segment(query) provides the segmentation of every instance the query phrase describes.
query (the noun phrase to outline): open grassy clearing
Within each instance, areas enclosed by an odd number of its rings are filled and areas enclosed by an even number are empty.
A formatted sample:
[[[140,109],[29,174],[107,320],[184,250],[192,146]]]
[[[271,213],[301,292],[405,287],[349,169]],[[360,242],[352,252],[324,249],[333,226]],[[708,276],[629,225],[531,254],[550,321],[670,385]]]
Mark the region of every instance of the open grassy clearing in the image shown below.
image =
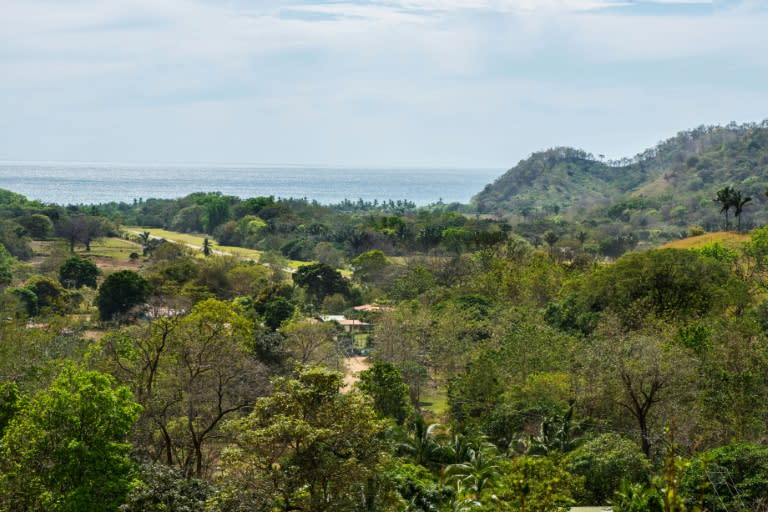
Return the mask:
[[[262,255],[261,251],[239,247],[218,245],[212,238],[203,235],[175,232],[157,228],[147,228],[130,226],[122,228],[133,235],[139,235],[144,232],[149,232],[152,237],[162,238],[175,243],[183,244],[191,248],[201,251],[205,238],[208,238],[212,249],[219,252],[250,259],[258,261]]]
[[[423,412],[439,420],[447,415],[448,411],[448,404],[447,389],[431,384],[426,384],[421,392],[420,401],[420,405]]]
[[[85,251],[82,247],[76,248],[75,253],[81,257],[102,258],[109,259],[119,263],[128,263],[132,262],[130,256],[132,253],[141,254],[142,249],[140,245],[134,242],[120,238],[101,238],[91,242],[91,251]]]
[[[122,229],[133,235],[139,235],[144,232],[149,232],[152,237],[161,238],[176,243],[182,244],[201,252],[205,238],[209,238],[212,250],[218,254],[229,255],[235,256],[255,261],[259,261],[263,253],[262,251],[240,247],[223,245],[218,244],[209,237],[202,235],[175,232],[157,228],[147,228],[132,226],[127,226]],[[295,270],[304,265],[314,263],[294,260],[285,260],[286,269]],[[346,277],[350,278],[352,274],[350,270],[343,269],[339,271]]]
[[[673,248],[678,249],[695,249],[714,242],[717,242],[726,247],[736,250],[741,250],[744,243],[749,241],[749,235],[730,232],[713,232],[704,234],[670,242],[660,247],[663,249]]]
[[[30,243],[34,255],[31,261],[32,265],[39,265],[51,257],[62,260],[56,266],[73,254],[82,258],[91,260],[103,270],[116,270],[129,269],[134,270],[142,265],[142,257],[132,260],[130,256],[133,253],[141,254],[141,245],[121,238],[104,237],[94,240],[91,244],[91,250],[87,252],[83,246],[76,246],[74,253],[70,253],[68,245],[60,241],[34,241]]]

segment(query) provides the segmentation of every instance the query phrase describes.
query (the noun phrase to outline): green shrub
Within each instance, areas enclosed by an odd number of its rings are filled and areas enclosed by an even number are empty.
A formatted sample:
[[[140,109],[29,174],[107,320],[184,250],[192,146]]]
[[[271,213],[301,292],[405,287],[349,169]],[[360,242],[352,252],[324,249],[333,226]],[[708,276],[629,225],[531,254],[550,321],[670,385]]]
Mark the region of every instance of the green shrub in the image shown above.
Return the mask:
[[[609,433],[600,435],[589,441],[566,456],[565,461],[567,469],[573,473],[585,477],[585,491],[584,502],[590,504],[606,504],[620,486],[623,479],[633,483],[646,482],[650,475],[651,467],[650,462],[635,443],[617,434]]]

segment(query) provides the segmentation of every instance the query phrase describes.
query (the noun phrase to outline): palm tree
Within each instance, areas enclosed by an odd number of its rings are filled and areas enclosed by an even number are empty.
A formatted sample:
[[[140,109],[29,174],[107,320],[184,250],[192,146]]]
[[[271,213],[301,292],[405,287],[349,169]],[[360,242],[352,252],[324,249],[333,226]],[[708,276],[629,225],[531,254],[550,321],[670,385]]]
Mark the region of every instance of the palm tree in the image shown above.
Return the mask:
[[[489,442],[481,441],[479,445],[467,451],[467,461],[446,466],[443,475],[446,481],[454,484],[468,493],[470,497],[479,498],[484,490],[493,486],[496,478],[500,475],[499,464],[500,458],[496,446]]]
[[[436,423],[428,425],[420,415],[415,415],[409,427],[408,437],[398,445],[398,449],[402,452],[409,454],[415,463],[427,467],[434,466],[440,461],[444,459],[444,454],[445,450],[443,446],[439,441],[444,434],[442,425]]]
[[[733,202],[735,190],[731,186],[727,186],[717,191],[715,201],[721,205],[720,213],[724,213],[725,219],[725,230],[727,231],[729,228],[728,211],[729,213],[730,208],[734,206],[734,202]]]
[[[151,237],[150,232],[146,231],[143,231],[139,236],[139,240],[142,246],[143,251],[143,255],[146,256],[148,252],[148,249],[150,245],[150,241]]]
[[[574,419],[574,405],[572,402],[565,413],[561,415],[555,414],[551,416],[545,416],[542,421],[538,435],[531,437],[529,443],[529,453],[534,454],[549,454],[554,452],[565,453],[571,451],[577,447],[581,440],[580,434],[582,426],[581,422]]]
[[[743,207],[753,199],[749,196],[743,197],[741,192],[737,191],[733,195],[733,199],[734,215],[737,219],[738,222],[737,227],[738,232],[741,232],[741,215],[743,212]]]

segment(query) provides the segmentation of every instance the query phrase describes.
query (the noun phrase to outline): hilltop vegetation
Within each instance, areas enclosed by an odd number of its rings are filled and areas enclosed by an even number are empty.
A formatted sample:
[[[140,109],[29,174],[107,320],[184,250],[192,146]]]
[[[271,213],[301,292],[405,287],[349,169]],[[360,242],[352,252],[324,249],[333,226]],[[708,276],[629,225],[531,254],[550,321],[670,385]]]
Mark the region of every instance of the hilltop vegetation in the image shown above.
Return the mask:
[[[768,222],[765,191],[768,187],[768,122],[753,124],[703,127],[683,132],[630,159],[611,161],[572,148],[557,148],[539,152],[520,162],[473,198],[472,204],[479,212],[492,213],[520,226],[519,231],[540,235],[549,228],[563,236],[574,237],[579,230],[586,230],[598,244],[611,237],[635,236],[634,244],[659,245],[670,239],[679,238],[689,230],[717,231],[723,228],[724,220],[713,203],[718,191],[728,185],[753,200],[744,210],[742,228],[748,229]]]

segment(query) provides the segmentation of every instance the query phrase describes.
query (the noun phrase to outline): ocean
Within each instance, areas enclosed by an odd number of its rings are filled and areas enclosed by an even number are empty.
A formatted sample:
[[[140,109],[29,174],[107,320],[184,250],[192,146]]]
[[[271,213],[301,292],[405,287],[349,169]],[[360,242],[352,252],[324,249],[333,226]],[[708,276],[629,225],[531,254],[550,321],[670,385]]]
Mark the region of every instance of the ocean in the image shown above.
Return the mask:
[[[475,169],[361,168],[266,166],[188,166],[152,165],[0,163],[0,187],[46,203],[69,204],[93,204],[153,198],[178,198],[194,192],[219,192],[244,198],[270,195],[282,198],[304,198],[324,204],[337,203],[345,199],[356,200],[409,200],[420,206],[441,201],[466,203],[486,185],[502,174],[504,170]]]

